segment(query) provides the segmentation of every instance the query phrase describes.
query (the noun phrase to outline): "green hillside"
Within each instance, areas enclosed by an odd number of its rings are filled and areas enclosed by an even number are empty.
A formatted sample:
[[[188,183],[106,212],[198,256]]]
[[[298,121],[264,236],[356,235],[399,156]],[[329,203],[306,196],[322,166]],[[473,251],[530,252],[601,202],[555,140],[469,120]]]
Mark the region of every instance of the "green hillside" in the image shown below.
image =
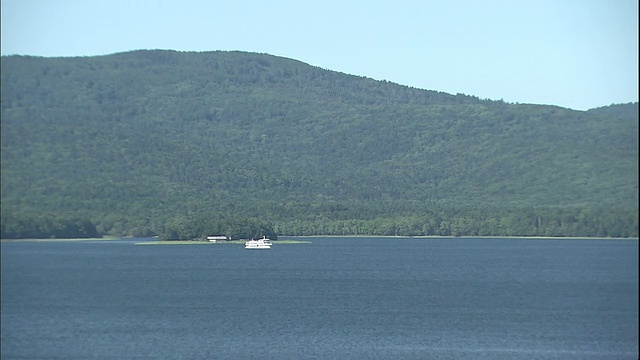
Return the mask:
[[[612,106],[583,112],[551,106],[512,104],[418,89],[313,67],[298,61],[264,54],[237,52],[184,53],[169,51],[136,51],[105,56],[76,58],[2,57],[1,141],[2,223],[4,236],[45,218],[89,220],[103,233],[145,235],[171,233],[173,237],[193,237],[248,221],[285,235],[314,234],[503,235],[637,236],[638,182],[638,103]]]

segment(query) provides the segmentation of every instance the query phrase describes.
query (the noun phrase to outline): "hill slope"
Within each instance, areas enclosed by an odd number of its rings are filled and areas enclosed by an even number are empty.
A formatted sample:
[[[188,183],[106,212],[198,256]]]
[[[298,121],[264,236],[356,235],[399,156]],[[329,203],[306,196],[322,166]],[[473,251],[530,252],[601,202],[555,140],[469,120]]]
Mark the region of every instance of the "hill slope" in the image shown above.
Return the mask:
[[[551,106],[512,104],[418,89],[325,70],[293,60],[262,54],[235,52],[184,53],[168,51],[137,51],[106,56],[82,58],[45,58],[14,56],[2,57],[2,208],[12,213],[63,213],[88,215],[106,231],[119,232],[142,226],[155,233],[172,218],[228,214],[266,219],[285,233],[299,233],[291,225],[296,221],[312,222],[316,229],[304,232],[337,232],[316,227],[347,221],[402,219],[438,213],[437,229],[450,209],[465,209],[469,214],[510,209],[570,209],[575,216],[598,208],[625,214],[627,233],[637,231],[638,103],[580,112]],[[551,210],[537,210],[536,216],[528,212],[537,221]]]

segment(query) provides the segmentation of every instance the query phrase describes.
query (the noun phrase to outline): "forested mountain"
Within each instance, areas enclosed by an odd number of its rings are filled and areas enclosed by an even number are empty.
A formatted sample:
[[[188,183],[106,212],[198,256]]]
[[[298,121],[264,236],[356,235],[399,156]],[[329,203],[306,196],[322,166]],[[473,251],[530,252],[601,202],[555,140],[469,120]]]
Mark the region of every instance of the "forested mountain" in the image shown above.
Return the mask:
[[[238,52],[189,53],[157,50],[129,52],[97,57],[49,58],[22,56],[2,56],[1,81],[1,162],[3,237],[52,217],[92,221],[101,233],[147,235],[172,233],[166,237],[190,237],[225,231],[225,226],[246,219],[278,234],[501,235],[638,236],[638,103],[617,105],[582,112],[553,106],[507,103],[413,88],[318,68],[293,60],[265,54]]]

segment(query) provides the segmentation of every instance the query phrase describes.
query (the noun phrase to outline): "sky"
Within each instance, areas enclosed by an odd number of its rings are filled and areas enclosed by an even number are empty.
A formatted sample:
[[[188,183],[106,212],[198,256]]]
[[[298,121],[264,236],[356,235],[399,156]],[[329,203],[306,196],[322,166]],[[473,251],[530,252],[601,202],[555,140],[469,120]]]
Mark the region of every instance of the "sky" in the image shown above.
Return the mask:
[[[417,88],[477,96],[482,99],[503,100],[510,103],[528,103],[554,105],[581,110],[614,104],[638,101],[638,0],[389,0],[323,0],[103,0],[1,0],[1,54],[58,57],[103,55],[141,49],[167,49],[183,51],[237,50],[264,53],[295,59],[325,69],[392,82]]]

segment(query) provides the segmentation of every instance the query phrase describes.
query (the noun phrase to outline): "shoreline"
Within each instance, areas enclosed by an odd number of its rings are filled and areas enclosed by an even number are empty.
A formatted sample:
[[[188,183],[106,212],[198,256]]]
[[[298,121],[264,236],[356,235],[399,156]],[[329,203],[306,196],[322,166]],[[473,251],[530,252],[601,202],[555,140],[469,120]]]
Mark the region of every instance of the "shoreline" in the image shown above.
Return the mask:
[[[305,236],[285,236],[283,239],[274,241],[274,244],[291,244],[310,243],[310,241],[303,239],[338,238],[383,239],[394,240],[417,239],[508,239],[539,240],[633,240],[638,241],[639,237],[564,237],[542,236],[461,236],[457,237],[453,236],[398,236],[376,235],[307,235]],[[132,237],[106,236],[101,238],[41,238],[19,239],[0,239],[0,242],[70,242],[93,241],[112,241],[117,240],[136,239]],[[156,240],[135,243],[135,245],[178,245],[209,244],[213,245],[222,244],[244,244],[246,240],[232,240],[221,242],[217,242],[186,240],[175,240],[171,241]]]
[[[457,236],[439,236],[435,235],[423,236],[413,236],[363,235],[308,235],[306,236],[290,236],[293,238],[358,238],[395,239],[399,240],[406,239],[520,239],[543,240],[638,240],[638,237],[565,237],[555,236],[557,237],[549,236]]]
[[[160,240],[156,241],[152,241],[140,242],[134,244],[137,245],[200,245],[244,245],[247,240],[233,240],[220,242],[198,241],[185,240],[181,240],[165,241]],[[274,245],[295,244],[304,244],[311,243],[311,241],[290,239],[284,239],[282,240],[275,240],[271,243]]]
[[[0,239],[1,242],[68,242],[89,241],[110,241],[115,240],[126,239],[130,237],[107,236],[100,238],[39,238],[17,239]]]

